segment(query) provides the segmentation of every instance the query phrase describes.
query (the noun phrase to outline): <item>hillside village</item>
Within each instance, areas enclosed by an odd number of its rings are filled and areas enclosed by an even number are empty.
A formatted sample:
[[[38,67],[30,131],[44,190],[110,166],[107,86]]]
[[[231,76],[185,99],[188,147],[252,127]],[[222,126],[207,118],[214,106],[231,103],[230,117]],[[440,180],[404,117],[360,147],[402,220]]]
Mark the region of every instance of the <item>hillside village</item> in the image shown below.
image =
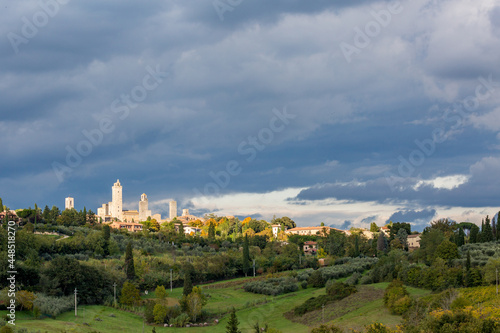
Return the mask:
[[[35,321],[23,321],[28,327],[46,317],[58,318],[75,306],[73,291],[77,290],[76,306],[97,306],[141,315],[153,328],[198,327],[210,326],[218,332],[235,317],[242,314],[245,307],[215,309],[211,302],[212,288],[228,288],[238,286],[239,297],[253,299],[257,310],[263,300],[249,295],[270,295],[274,297],[285,294],[298,298],[287,306],[285,312],[276,314],[290,325],[305,325],[314,332],[323,332],[326,317],[335,319],[337,305],[359,293],[372,293],[375,301],[381,297],[371,286],[386,285],[385,294],[397,289],[398,306],[385,302],[386,312],[401,316],[399,322],[409,328],[439,320],[431,310],[444,311],[449,308],[429,308],[429,313],[416,323],[404,316],[416,310],[418,297],[410,295],[405,288],[418,288],[415,292],[425,294],[431,292],[437,295],[453,288],[483,288],[496,283],[494,272],[500,267],[500,236],[497,230],[497,214],[492,220],[487,215],[479,227],[469,222],[458,223],[446,219],[433,221],[422,233],[412,231],[410,223],[395,221],[381,227],[372,222],[370,229],[354,228],[343,230],[327,226],[299,227],[288,217],[273,218],[270,222],[249,217],[240,221],[237,217],[208,214],[203,217],[192,216],[186,208],[178,217],[176,202],[170,202],[170,215],[165,219],[149,210],[147,196],[143,193],[137,211],[122,210],[121,185],[118,180],[113,186],[111,202],[101,207],[96,215],[90,210],[75,211],[75,198],[65,198],[65,210],[43,208],[9,209],[2,204],[0,238],[7,239],[8,226],[16,224],[16,268],[17,272],[16,311],[29,312]],[[2,288],[6,288],[8,258],[6,242],[2,241],[2,253],[6,255],[0,258]],[[497,312],[480,310],[485,304],[472,308],[498,328]],[[9,303],[7,288],[0,295],[0,310]],[[387,333],[395,328],[390,320],[382,325]],[[467,325],[477,325],[472,314]],[[318,319],[320,308],[329,310]],[[450,314],[461,314],[452,309]],[[305,320],[314,315],[314,321]],[[465,304],[476,304],[469,300]]]

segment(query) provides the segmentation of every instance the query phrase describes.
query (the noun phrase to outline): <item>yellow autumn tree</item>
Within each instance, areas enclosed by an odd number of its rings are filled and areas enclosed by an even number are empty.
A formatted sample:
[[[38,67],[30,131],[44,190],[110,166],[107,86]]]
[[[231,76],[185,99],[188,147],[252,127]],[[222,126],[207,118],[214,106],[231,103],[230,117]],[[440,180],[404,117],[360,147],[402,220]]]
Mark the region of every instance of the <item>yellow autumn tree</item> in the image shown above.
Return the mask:
[[[246,218],[241,222],[242,226],[243,226],[249,223],[252,219],[251,217],[248,217]]]
[[[255,235],[255,231],[251,228],[248,228],[248,230],[247,228],[243,234],[244,235],[248,235],[248,237],[253,237]]]
[[[198,219],[197,220],[191,221],[187,224],[192,227],[200,228],[204,226],[203,222]]]

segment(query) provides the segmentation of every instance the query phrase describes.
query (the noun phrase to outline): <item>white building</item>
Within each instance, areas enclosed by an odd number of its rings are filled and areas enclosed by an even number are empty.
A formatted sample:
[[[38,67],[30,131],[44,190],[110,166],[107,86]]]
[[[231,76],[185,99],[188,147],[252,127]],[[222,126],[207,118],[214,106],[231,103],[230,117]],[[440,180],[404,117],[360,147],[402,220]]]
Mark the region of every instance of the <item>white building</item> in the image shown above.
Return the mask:
[[[103,222],[111,221],[112,220],[117,219],[121,221],[123,218],[123,212],[122,191],[122,187],[120,183],[119,178],[116,183],[112,186],[112,201],[102,205],[101,207],[97,209],[97,215],[101,218]]]
[[[65,198],[65,210],[75,209],[74,208],[74,198],[70,197],[66,197],[68,198]]]

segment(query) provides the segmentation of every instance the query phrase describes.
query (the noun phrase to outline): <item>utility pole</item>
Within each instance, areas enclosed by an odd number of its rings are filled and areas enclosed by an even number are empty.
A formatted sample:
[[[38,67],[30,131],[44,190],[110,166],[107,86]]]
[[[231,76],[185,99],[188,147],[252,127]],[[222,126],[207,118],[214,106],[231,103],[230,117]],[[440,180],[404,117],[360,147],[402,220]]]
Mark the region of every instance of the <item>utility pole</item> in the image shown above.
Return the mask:
[[[499,286],[498,273],[498,268],[496,268],[496,294],[498,297],[498,286],[499,288],[498,284]]]
[[[75,317],[77,317],[77,289],[76,287],[74,291],[75,299]]]
[[[116,286],[117,286],[116,282],[113,284],[114,288],[114,303],[115,307],[117,302],[116,301]]]
[[[172,269],[170,269],[170,287],[172,293]]]

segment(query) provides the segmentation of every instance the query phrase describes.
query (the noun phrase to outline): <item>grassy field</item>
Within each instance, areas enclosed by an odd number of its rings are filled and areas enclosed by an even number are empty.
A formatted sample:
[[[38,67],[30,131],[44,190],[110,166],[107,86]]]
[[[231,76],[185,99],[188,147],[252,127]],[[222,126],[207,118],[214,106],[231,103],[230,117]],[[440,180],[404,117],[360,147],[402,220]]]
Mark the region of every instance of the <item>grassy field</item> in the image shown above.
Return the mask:
[[[221,314],[229,311],[234,306],[237,310],[237,314],[242,332],[251,332],[253,326],[257,321],[261,324],[267,323],[283,332],[304,333],[309,332],[311,328],[320,324],[323,317],[321,310],[310,313],[302,320],[290,320],[285,318],[284,314],[311,297],[317,296],[325,293],[325,288],[317,289],[312,288],[274,297],[249,293],[245,292],[242,288],[245,278],[231,280],[202,286],[209,299],[206,309],[212,312],[221,313],[220,323],[209,327],[185,328],[172,328],[156,327],[156,332],[215,332],[224,332],[228,317]],[[62,314],[55,320],[47,318],[42,320],[35,320],[28,312],[17,313],[16,328],[27,328],[29,332],[81,332],[85,333],[96,332],[108,333],[121,332],[143,332],[143,318],[138,315],[103,306],[79,306],[77,318],[73,311]],[[382,298],[386,283],[380,283],[368,286],[360,286],[360,291],[337,304],[328,305],[325,309],[325,322],[330,322],[342,327],[359,329],[366,325],[378,321],[393,327],[400,323],[401,317],[392,315],[384,308]],[[182,288],[175,288],[172,293],[168,290],[171,303],[182,296]],[[413,296],[424,296],[429,291],[413,288],[407,288]],[[144,332],[152,332],[152,326],[145,325]],[[154,293],[149,293],[143,298],[154,298]],[[4,315],[6,311],[0,311],[0,315]],[[97,317],[103,321],[96,321]]]

